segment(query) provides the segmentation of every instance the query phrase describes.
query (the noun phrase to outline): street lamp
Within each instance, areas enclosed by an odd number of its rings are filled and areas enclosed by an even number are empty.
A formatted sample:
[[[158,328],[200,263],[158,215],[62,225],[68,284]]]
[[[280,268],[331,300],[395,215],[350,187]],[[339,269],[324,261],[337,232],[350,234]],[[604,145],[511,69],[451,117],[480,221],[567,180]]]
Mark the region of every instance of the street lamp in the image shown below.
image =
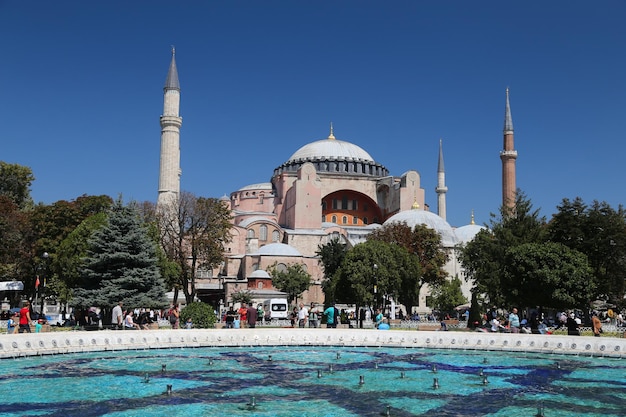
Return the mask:
[[[44,312],[45,290],[47,274],[49,253],[45,251],[42,255],[44,266],[42,280],[42,284],[40,288],[41,305],[40,316],[45,316]]]
[[[373,289],[374,295],[374,305],[376,309],[378,305],[377,300],[377,272],[378,266],[375,262],[373,265],[374,275],[374,285]]]

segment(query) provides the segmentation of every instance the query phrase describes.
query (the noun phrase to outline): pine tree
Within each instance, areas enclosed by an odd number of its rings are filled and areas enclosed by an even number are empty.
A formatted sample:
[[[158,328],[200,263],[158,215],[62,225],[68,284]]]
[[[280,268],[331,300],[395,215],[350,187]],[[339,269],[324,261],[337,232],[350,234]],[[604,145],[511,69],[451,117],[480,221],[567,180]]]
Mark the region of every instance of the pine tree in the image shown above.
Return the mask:
[[[96,306],[101,307],[107,311],[120,301],[124,302],[125,307],[163,308],[167,303],[165,296],[165,287],[158,268],[155,243],[149,238],[148,231],[142,224],[134,207],[124,205],[118,200],[109,211],[108,222],[101,229],[94,233],[89,242],[89,247],[81,273],[81,286],[75,290],[74,305],[78,307],[87,307]]]

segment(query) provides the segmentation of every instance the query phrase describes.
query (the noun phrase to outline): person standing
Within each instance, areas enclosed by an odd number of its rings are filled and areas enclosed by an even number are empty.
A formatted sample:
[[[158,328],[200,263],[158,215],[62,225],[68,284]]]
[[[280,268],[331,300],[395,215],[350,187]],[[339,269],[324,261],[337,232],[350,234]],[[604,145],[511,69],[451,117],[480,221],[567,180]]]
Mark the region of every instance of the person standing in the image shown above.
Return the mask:
[[[375,323],[375,327],[378,328],[379,326],[383,321],[384,317],[380,309],[378,309],[376,310]]]
[[[123,302],[121,301],[113,308],[112,313],[111,326],[112,324],[113,329],[117,330],[122,328],[124,319],[123,316],[123,309],[122,311]]]
[[[317,308],[312,301],[309,312],[309,327],[312,328],[317,328],[318,326],[318,313]]]
[[[232,304],[227,312],[225,320],[226,324],[226,328],[230,329],[234,328],[234,322],[236,318],[237,314],[234,310]]]
[[[15,320],[14,318],[18,317],[18,313],[16,313],[9,317],[9,318],[7,322],[7,334],[13,334],[18,324]]]
[[[327,328],[336,328],[335,315],[336,310],[334,306],[335,305],[331,305],[323,312],[326,317]]]
[[[520,321],[517,308],[513,308],[512,313],[509,314],[509,324],[511,333],[519,333],[520,331]]]
[[[171,326],[172,324],[172,329],[179,329],[180,327],[180,314],[179,305],[175,304],[169,313],[169,319]]]
[[[251,302],[250,302],[247,309],[247,321],[249,328],[255,328],[257,320],[257,309],[253,307],[253,303]]]
[[[27,301],[25,301],[23,306],[20,311],[19,316],[19,333],[31,333],[30,325],[31,321],[30,310],[30,303]]]
[[[303,303],[300,303],[300,308],[298,312],[298,324],[299,328],[304,328],[308,319],[309,315],[308,310],[304,305]]]
[[[575,313],[571,312],[567,318],[566,321],[566,325],[568,333],[568,335],[574,335],[578,336],[580,335],[579,326],[578,322],[576,320]]]
[[[594,312],[592,318],[592,322],[593,332],[595,337],[599,337],[602,332],[602,324],[599,318],[598,317],[597,312]]]

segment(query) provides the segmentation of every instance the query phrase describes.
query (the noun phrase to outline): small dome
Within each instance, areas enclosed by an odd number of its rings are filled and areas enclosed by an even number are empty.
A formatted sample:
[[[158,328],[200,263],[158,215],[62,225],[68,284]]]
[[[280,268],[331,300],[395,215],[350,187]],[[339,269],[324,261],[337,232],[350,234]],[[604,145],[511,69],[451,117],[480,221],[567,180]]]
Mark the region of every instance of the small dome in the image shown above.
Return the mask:
[[[248,276],[248,278],[271,278],[271,276],[264,270],[259,269],[259,270],[254,271],[253,273]]]
[[[474,224],[469,224],[464,226],[456,228],[454,231],[459,243],[465,244],[473,240],[474,238],[481,230],[485,229],[485,227]]]
[[[431,212],[420,209],[412,209],[400,212],[394,215],[384,222],[384,225],[392,223],[406,223],[409,227],[413,228],[417,225],[421,225],[422,224],[436,231],[440,234],[442,243],[444,247],[454,247],[458,242],[453,229],[443,218]]]
[[[286,244],[280,243],[273,243],[262,246],[255,255],[278,256],[302,256],[299,251],[292,247]]]
[[[239,189],[238,191],[259,190],[272,190],[272,184],[268,182],[263,183],[251,184],[250,184]]]
[[[364,150],[358,146],[348,142],[330,138],[313,142],[306,145],[297,150],[289,159],[287,163],[294,161],[303,160],[332,159],[341,159],[374,162],[373,158]]]

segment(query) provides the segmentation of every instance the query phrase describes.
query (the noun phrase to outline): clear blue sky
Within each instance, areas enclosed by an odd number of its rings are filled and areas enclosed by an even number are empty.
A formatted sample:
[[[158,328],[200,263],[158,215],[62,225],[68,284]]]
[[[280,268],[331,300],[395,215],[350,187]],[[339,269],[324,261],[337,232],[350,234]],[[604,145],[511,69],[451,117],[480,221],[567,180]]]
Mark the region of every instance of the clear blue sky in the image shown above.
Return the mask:
[[[123,195],[124,200],[155,201],[157,196],[163,87],[170,59],[170,46],[174,44],[181,86],[182,189],[207,197],[219,197],[250,184],[269,181],[275,167],[286,161],[301,145],[327,137],[331,120],[336,138],[359,145],[397,176],[412,168],[420,173],[428,204],[436,211],[436,175],[439,138],[443,139],[447,187],[448,220],[454,227],[467,224],[474,209],[477,223],[485,223],[501,204],[501,160],[505,89],[509,86],[517,152],[517,185],[548,218],[563,198],[606,201],[615,208],[626,201],[624,164],[626,105],[626,1],[543,1],[521,2],[485,1],[189,1],[26,2],[0,0],[0,36],[4,40],[0,73],[0,160],[31,167],[36,178],[31,191],[36,202],[71,200],[83,194]]]

